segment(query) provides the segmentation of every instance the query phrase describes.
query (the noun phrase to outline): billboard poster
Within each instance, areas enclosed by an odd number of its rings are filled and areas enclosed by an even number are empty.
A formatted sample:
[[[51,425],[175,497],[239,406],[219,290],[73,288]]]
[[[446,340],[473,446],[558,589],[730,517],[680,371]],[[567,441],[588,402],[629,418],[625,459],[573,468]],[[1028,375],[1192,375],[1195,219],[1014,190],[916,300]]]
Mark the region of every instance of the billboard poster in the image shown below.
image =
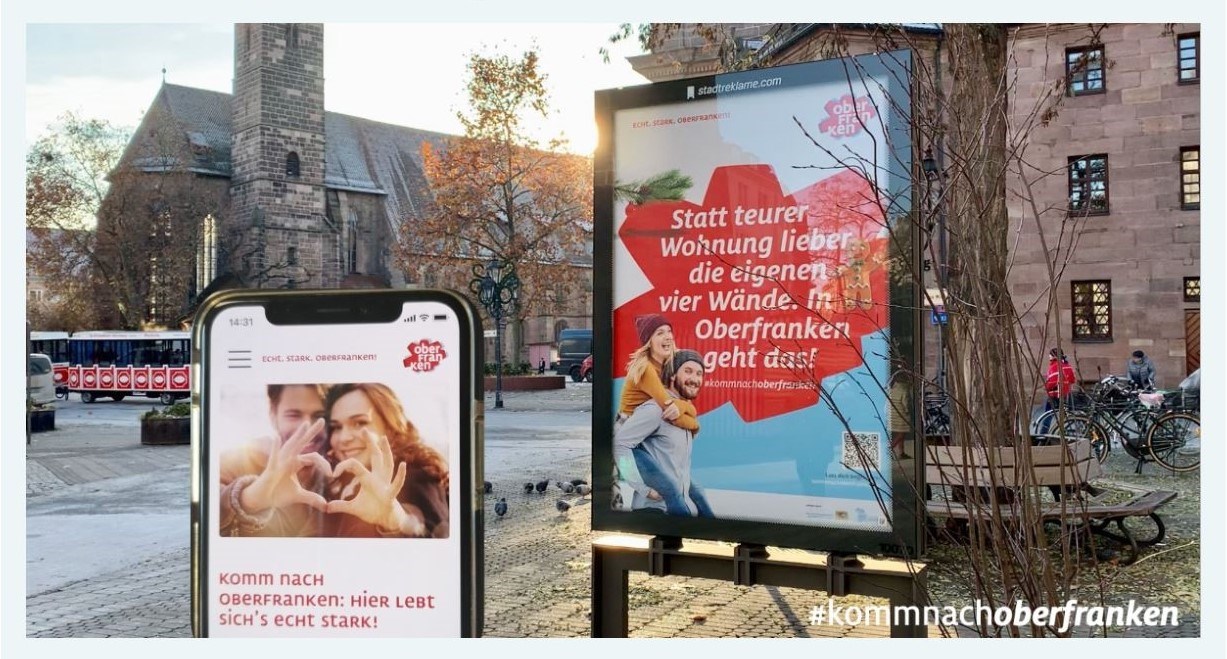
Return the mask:
[[[603,139],[596,161],[598,350],[607,378],[598,386],[594,428],[594,476],[609,504],[593,507],[596,528],[807,547],[909,554],[917,547],[911,501],[898,487],[902,469],[917,470],[892,456],[892,423],[897,432],[909,406],[889,404],[893,364],[914,364],[915,293],[910,283],[916,256],[909,233],[911,148],[908,126],[908,52],[849,60],[817,62],[603,92],[596,98]]]

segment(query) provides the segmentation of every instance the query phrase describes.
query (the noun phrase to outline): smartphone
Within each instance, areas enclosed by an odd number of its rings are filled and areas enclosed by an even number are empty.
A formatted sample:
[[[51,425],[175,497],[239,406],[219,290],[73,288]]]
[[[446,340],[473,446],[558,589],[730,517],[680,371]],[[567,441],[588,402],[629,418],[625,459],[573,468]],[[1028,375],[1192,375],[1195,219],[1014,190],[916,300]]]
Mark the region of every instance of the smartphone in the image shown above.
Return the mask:
[[[223,291],[203,302],[193,324],[192,605],[193,634],[199,637],[476,637],[482,629],[482,460],[483,401],[479,375],[483,362],[475,332],[478,316],[468,299],[446,290],[326,291]]]

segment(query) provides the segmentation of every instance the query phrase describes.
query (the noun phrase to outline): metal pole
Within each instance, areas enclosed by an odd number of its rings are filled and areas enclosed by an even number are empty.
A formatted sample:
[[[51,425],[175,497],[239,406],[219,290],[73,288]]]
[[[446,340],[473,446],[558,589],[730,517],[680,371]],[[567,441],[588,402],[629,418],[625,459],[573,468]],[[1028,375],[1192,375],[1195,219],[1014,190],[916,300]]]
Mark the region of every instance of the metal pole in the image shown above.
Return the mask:
[[[496,326],[496,383],[495,408],[503,408],[502,391],[502,376],[503,370],[502,345],[503,341],[502,334],[504,324],[501,309],[500,303],[496,300],[493,305],[493,313]]]

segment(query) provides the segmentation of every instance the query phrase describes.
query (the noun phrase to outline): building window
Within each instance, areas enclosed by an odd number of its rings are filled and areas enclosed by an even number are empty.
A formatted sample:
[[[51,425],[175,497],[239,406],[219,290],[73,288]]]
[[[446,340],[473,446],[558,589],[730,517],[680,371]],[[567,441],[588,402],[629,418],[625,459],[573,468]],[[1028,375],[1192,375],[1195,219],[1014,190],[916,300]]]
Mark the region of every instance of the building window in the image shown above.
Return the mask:
[[[1109,210],[1108,171],[1108,156],[1104,154],[1083,156],[1074,156],[1069,158],[1068,186],[1069,202],[1069,212],[1093,215],[1107,214]]]
[[[285,257],[287,273],[284,287],[290,289],[296,288],[297,284],[295,277],[296,267],[298,264],[297,247],[289,245],[286,249],[286,257]]]
[[[346,224],[344,253],[345,261],[342,265],[346,273],[354,273],[359,272],[358,263],[358,245],[359,241],[358,222],[356,214],[351,207],[348,214],[348,219]]]
[[[1070,95],[1075,96],[1101,93],[1105,92],[1105,81],[1104,50],[1102,46],[1087,47],[1066,49],[1066,80]]]
[[[1185,277],[1183,289],[1184,295],[1184,301],[1192,303],[1200,302],[1200,277]]]
[[[1111,316],[1111,283],[1107,279],[1097,281],[1075,281],[1071,283],[1072,293],[1072,336],[1074,341],[1090,342],[1099,341],[1112,341]]]
[[[1200,150],[1198,146],[1182,148],[1180,154],[1181,194],[1181,210],[1198,210],[1200,206]]]
[[[286,159],[286,176],[292,178],[298,178],[300,175],[300,162],[298,154],[295,152],[289,152]]]
[[[1180,35],[1177,37],[1178,55],[1178,83],[1183,84],[1197,84],[1200,79],[1200,69],[1199,65],[1200,55],[1200,37],[1198,33]]]
[[[207,215],[202,223],[200,241],[197,256],[196,293],[198,294],[206,288],[216,276],[217,248],[215,218],[211,215]]]

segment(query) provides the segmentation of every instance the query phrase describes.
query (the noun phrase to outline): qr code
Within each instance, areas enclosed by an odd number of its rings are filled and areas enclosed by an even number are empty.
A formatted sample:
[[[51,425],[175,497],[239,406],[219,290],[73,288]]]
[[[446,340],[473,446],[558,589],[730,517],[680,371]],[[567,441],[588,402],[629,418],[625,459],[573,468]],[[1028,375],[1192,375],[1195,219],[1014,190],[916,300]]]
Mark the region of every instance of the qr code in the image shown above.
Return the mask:
[[[880,434],[876,432],[862,432],[850,433],[845,431],[842,435],[842,448],[841,463],[850,470],[858,471],[877,470],[880,466]]]

